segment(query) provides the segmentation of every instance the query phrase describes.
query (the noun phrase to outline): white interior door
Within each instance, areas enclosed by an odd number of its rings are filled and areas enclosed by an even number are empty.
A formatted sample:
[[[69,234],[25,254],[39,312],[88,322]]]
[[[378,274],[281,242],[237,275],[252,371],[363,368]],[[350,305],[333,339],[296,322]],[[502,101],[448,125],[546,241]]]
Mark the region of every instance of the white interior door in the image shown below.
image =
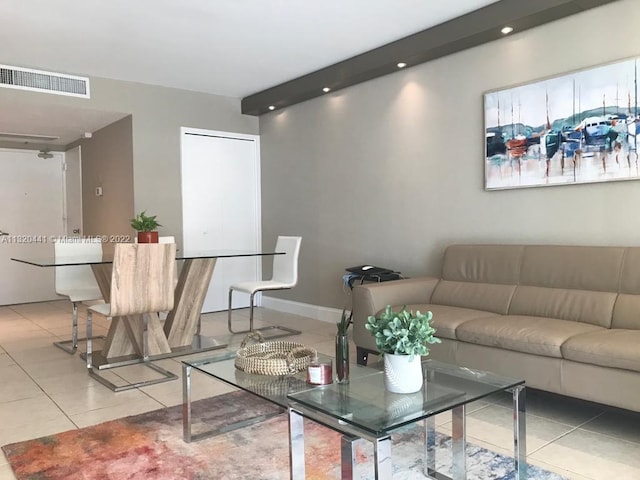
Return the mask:
[[[53,158],[38,158],[38,151],[0,149],[0,206],[0,229],[5,235],[0,235],[0,305],[4,305],[57,299],[54,287],[54,269],[36,267],[12,261],[11,257],[45,256],[53,252],[52,237],[64,235],[63,224],[63,172],[62,165],[65,154],[52,152]]]
[[[181,145],[183,224],[183,241],[185,250],[233,249],[238,250],[258,250],[261,246],[260,223],[261,219],[260,202],[259,139],[256,135],[245,135],[193,129],[182,129]],[[202,312],[220,311],[227,308],[229,285],[240,281],[254,281],[260,279],[261,263],[258,257],[218,259]],[[234,308],[249,306],[247,294],[234,294]]]

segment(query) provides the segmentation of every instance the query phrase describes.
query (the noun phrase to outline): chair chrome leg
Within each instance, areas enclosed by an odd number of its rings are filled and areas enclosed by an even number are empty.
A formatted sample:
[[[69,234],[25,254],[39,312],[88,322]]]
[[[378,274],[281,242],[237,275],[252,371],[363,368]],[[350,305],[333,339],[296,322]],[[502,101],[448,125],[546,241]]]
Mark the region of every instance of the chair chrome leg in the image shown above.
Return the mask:
[[[155,379],[128,383],[121,385],[117,385],[103,377],[93,368],[92,359],[92,350],[93,348],[91,336],[92,324],[92,313],[89,309],[87,316],[87,354],[86,359],[89,376],[110,389],[115,392],[124,391],[156,384],[178,379],[178,376],[169,371],[150,362],[149,360],[147,340],[148,336],[148,319],[147,314],[143,314],[143,326],[142,339],[143,343],[142,350],[144,362],[140,364],[159,373],[163,377]]]
[[[249,331],[234,331],[232,328],[232,299],[233,289],[229,288],[228,299],[228,329],[230,333],[246,333]]]
[[[86,360],[87,368],[90,372],[92,368],[92,312],[89,310],[87,313],[86,334],[87,338],[87,345]]]
[[[86,337],[82,338],[78,338],[78,309],[77,302],[72,302],[73,307],[72,310],[72,336],[71,340],[60,341],[54,342],[55,346],[70,354],[74,354],[77,350],[79,341],[88,339]],[[93,339],[102,339],[106,337],[100,336],[93,337]]]
[[[122,385],[116,385],[100,375],[92,368],[88,369],[90,377],[93,378],[100,383],[115,392],[119,392],[134,389],[166,382],[169,381],[178,379],[178,376],[169,371],[151,363],[142,363],[140,364],[161,374],[163,376],[157,379],[141,381]]]
[[[277,325],[273,325],[275,326],[270,326],[258,328],[252,331],[257,331],[261,333],[266,340],[270,340],[276,338],[284,337],[289,336],[301,334],[301,331],[296,330],[291,328]],[[274,330],[279,330],[285,333],[279,333],[271,334],[265,333]]]
[[[78,307],[76,302],[73,302],[72,315],[72,348],[75,352],[78,346]]]
[[[147,314],[142,314],[142,353],[143,361],[147,362],[149,360],[148,349],[148,319]]]
[[[237,334],[248,333],[258,331],[267,339],[271,339],[300,334],[301,331],[281,326],[271,326],[254,329],[254,297],[257,292],[250,293],[250,301],[249,328],[248,330],[234,331],[232,328],[231,317],[232,313],[232,293],[233,291],[230,287],[229,291],[228,310],[228,329],[230,333]],[[271,330],[279,330],[283,332],[272,335],[265,334],[264,332]]]
[[[250,310],[249,329],[245,330],[236,331],[232,329],[232,322],[231,318],[232,314],[232,299],[233,289],[230,288],[228,298],[228,329],[230,333],[236,334],[249,333],[254,331],[253,326],[253,309],[254,293],[250,294]]]
[[[250,294],[250,312],[249,327],[249,331],[253,332],[254,330],[253,322],[254,316],[254,298],[255,292],[254,292]]]

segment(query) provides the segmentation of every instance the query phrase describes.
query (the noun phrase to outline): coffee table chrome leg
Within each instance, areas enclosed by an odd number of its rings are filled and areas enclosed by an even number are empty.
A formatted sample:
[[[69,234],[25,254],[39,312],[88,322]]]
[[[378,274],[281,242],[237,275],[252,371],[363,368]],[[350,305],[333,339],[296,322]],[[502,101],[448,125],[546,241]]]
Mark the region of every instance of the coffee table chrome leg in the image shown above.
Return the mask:
[[[354,471],[356,458],[355,457],[355,443],[359,438],[359,437],[346,434],[343,434],[341,440],[341,480],[352,480]]]
[[[424,474],[428,477],[436,475],[436,444],[435,440],[436,436],[435,423],[435,416],[430,416],[424,420],[425,432],[425,445]]]
[[[375,478],[377,480],[384,480],[391,479],[393,474],[391,454],[391,440],[390,435],[386,437],[378,438],[373,442],[374,446]]]
[[[191,430],[192,424],[191,397],[191,371],[192,367],[183,363],[182,365],[183,393],[183,440],[188,443],[192,441],[192,434]]]
[[[462,480],[466,479],[466,428],[465,405],[461,405],[452,409],[452,480]]]
[[[514,458],[515,476],[516,480],[523,480],[527,478],[526,445],[526,412],[525,387],[521,385],[512,389],[513,397],[514,438]]]
[[[304,419],[301,414],[289,407],[288,412],[289,410],[290,461],[290,476],[291,480],[305,480],[305,464],[304,441]]]

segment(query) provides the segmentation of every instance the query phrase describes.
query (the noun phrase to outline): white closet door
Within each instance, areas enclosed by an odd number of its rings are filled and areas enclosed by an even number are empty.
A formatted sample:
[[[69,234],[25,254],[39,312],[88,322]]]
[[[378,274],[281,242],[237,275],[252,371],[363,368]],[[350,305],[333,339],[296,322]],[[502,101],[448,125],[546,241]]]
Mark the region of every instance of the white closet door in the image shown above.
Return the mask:
[[[261,246],[260,223],[260,194],[259,139],[255,136],[184,128],[182,132],[182,193],[183,215],[183,241],[185,250],[231,249],[236,250],[259,250]],[[230,284],[242,281],[254,281],[260,279],[261,271],[259,257],[218,259],[202,312],[220,311],[227,308],[228,288]],[[249,306],[247,295],[234,294],[234,308]]]

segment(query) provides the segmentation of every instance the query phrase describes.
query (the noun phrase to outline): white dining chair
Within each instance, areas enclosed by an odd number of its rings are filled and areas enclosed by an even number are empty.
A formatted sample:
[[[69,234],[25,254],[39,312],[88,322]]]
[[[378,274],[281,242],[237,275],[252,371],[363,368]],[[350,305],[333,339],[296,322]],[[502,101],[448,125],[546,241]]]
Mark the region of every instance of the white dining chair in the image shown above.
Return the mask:
[[[175,374],[152,363],[148,353],[148,326],[149,316],[154,315],[158,312],[172,310],[174,303],[174,281],[176,244],[172,243],[163,244],[157,243],[152,244],[118,243],[115,247],[111,281],[109,304],[91,306],[87,310],[87,346],[86,365],[89,375],[116,392],[155,384],[177,379]],[[93,343],[91,339],[93,313],[99,313],[110,319],[114,317],[127,317],[126,321],[134,324],[136,318],[141,320],[141,355],[137,362],[159,373],[161,377],[117,385],[98,373],[93,363]],[[126,365],[127,361],[120,364]]]
[[[276,243],[275,252],[286,252],[282,255],[273,255],[272,279],[266,280],[241,282],[233,284],[229,287],[228,302],[228,330],[232,333],[244,333],[258,331],[263,334],[267,331],[277,329],[286,333],[263,336],[267,338],[274,338],[297,334],[302,332],[287,327],[279,326],[272,326],[254,329],[254,297],[258,292],[291,289],[298,283],[298,261],[302,237],[292,236],[279,236]],[[250,294],[249,303],[249,330],[236,331],[232,330],[232,298],[234,290]]]
[[[68,353],[73,354],[77,351],[79,341],[87,339],[78,337],[78,304],[84,302],[102,302],[102,295],[90,265],[67,265],[55,267],[55,288],[56,294],[67,297],[72,304],[72,325],[71,340],[53,342],[56,346]],[[56,262],[64,261],[64,258],[71,258],[81,256],[102,257],[102,244],[100,238],[82,238],[70,237],[65,239],[61,239],[54,242],[54,255]],[[104,338],[102,335],[94,338]]]

